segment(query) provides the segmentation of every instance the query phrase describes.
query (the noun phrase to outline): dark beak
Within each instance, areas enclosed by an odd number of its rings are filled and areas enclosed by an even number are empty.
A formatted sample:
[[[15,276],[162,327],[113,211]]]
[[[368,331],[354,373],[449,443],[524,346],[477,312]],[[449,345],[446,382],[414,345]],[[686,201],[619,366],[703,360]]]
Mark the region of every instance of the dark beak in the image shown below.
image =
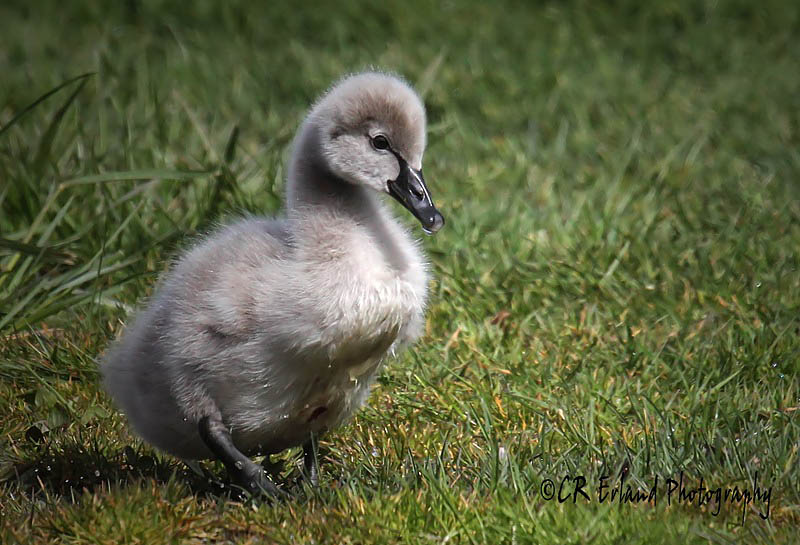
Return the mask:
[[[399,162],[400,172],[396,180],[388,181],[389,193],[414,215],[420,222],[426,233],[433,234],[440,230],[444,223],[444,218],[434,205],[421,171],[413,168],[399,155],[395,154]]]

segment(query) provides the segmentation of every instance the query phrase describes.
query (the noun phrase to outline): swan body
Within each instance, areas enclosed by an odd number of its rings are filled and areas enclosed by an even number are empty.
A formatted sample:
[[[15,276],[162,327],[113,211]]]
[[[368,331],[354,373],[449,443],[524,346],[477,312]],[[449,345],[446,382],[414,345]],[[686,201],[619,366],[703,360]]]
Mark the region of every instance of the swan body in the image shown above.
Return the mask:
[[[422,179],[421,164],[425,143],[425,113],[420,99],[408,85],[391,75],[369,72],[345,78],[318,101],[301,126],[294,142],[288,175],[285,212],[276,219],[246,218],[216,231],[180,256],[162,279],[150,301],[105,356],[101,367],[104,385],[140,436],[160,449],[186,460],[259,453],[276,453],[344,423],[361,406],[386,355],[418,338],[422,330],[429,274],[419,245],[391,214],[380,193],[391,194],[419,219],[427,231],[435,232],[444,224]],[[202,431],[204,418],[220,424],[218,432],[232,441],[233,447],[219,447],[215,432]]]

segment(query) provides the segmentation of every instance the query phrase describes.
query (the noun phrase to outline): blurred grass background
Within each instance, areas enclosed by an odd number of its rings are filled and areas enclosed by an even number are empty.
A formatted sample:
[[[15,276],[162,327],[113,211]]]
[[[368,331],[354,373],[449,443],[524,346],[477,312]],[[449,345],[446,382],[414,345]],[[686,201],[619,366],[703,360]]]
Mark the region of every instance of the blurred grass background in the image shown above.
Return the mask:
[[[395,543],[676,543],[795,543],[800,515],[800,321],[800,70],[800,6],[791,2],[700,1],[632,2],[331,2],[302,7],[279,3],[130,1],[104,4],[82,1],[0,4],[0,442],[0,542]],[[310,103],[340,76],[371,66],[402,73],[424,96],[430,119],[425,175],[448,223],[440,235],[423,240],[435,274],[426,336],[412,350],[387,366],[368,404],[352,424],[326,437],[321,489],[284,504],[270,505],[227,496],[215,479],[200,478],[137,440],[99,388],[95,361],[177,251],[216,223],[243,213],[273,213],[280,208],[288,144]],[[773,488],[769,520],[740,505],[667,505],[663,491],[656,506],[543,500],[542,481],[584,474],[593,493],[605,473],[643,489],[683,471],[692,485],[749,487],[753,479]],[[291,482],[297,452],[289,452],[283,477]],[[208,472],[225,479],[220,467],[207,462]]]

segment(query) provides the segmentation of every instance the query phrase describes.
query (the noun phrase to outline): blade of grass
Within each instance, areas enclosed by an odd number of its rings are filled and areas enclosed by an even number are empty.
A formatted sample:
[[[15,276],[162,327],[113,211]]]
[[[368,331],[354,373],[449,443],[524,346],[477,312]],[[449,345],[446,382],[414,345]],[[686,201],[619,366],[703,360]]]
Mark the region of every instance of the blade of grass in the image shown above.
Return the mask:
[[[62,82],[62,83],[44,94],[35,100],[12,117],[13,118],[0,129],[0,136],[28,113],[50,97],[62,89],[77,81],[84,80],[96,74],[96,72],[88,72]]]

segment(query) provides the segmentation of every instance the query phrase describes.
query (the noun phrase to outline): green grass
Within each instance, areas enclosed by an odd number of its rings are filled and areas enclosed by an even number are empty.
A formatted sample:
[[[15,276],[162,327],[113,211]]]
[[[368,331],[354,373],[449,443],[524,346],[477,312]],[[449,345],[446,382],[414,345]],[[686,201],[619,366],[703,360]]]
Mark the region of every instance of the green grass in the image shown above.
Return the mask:
[[[600,9],[596,3],[337,2],[311,10],[204,2],[163,5],[159,2],[4,4],[0,8],[0,476],[0,543],[232,542],[237,543],[794,543],[800,521],[800,133],[800,9],[793,2],[660,2],[648,7],[622,0]],[[430,118],[425,173],[448,225],[435,237],[423,240],[435,275],[425,338],[386,367],[367,406],[350,425],[325,437],[321,489],[275,505],[228,496],[220,486],[222,467],[207,462],[212,479],[200,478],[138,440],[99,388],[96,360],[178,250],[219,222],[245,212],[272,213],[280,207],[288,144],[309,103],[341,74],[375,65],[404,74],[424,95]],[[747,487],[754,477],[772,489],[769,519],[739,505],[705,506],[667,501],[665,480],[682,472],[689,486]],[[660,478],[656,506],[598,502],[600,476],[624,474],[632,485],[647,489]],[[544,501],[542,484],[585,475],[592,501]],[[299,453],[288,452],[282,478],[292,488]]]

